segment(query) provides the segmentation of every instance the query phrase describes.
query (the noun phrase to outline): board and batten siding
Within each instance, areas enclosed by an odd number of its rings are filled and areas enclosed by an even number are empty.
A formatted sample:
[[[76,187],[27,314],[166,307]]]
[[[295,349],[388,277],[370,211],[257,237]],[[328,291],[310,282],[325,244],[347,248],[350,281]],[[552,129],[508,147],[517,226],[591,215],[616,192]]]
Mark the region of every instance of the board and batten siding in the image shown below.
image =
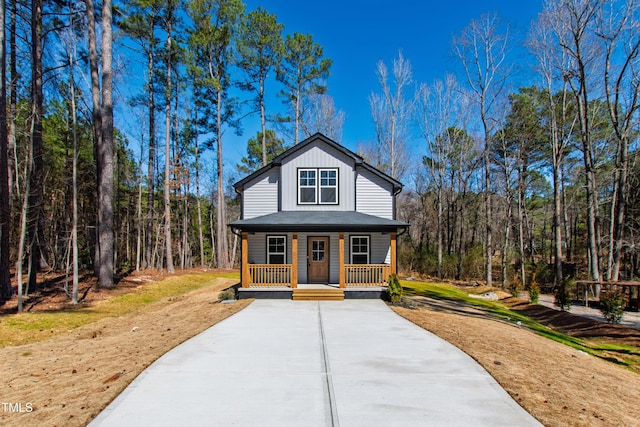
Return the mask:
[[[281,210],[286,211],[315,210],[349,211],[355,210],[354,177],[354,163],[353,159],[334,149],[316,142],[311,144],[308,148],[286,159],[281,166],[282,191]],[[338,168],[338,205],[326,204],[298,205],[298,172],[299,168]]]
[[[356,211],[362,213],[376,216],[388,219],[394,219],[393,209],[394,207],[394,198],[392,185],[369,171],[363,170],[359,170],[356,177]]]
[[[277,168],[273,168],[263,175],[261,175],[251,182],[246,185],[243,192],[243,219],[249,219],[273,213],[278,212],[278,204],[279,172]]]

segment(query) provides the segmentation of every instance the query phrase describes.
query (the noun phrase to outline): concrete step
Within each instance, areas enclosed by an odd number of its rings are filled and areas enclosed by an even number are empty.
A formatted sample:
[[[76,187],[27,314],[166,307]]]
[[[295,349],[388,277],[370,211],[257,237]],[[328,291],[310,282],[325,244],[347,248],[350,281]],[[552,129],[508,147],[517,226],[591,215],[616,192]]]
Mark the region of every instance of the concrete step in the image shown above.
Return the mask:
[[[344,291],[341,289],[297,289],[293,289],[293,294],[292,296],[293,300],[327,300],[340,301],[344,300]]]

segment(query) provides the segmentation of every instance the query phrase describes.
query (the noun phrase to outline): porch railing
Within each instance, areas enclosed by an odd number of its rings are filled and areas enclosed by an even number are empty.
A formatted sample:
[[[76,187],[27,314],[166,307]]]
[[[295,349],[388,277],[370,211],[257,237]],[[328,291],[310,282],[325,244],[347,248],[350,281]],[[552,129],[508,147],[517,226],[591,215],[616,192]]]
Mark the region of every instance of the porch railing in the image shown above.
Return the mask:
[[[291,286],[292,264],[249,264],[250,286],[259,287],[268,287]]]
[[[360,286],[364,287],[383,286],[391,274],[391,266],[387,264],[345,264],[345,282],[346,286]]]

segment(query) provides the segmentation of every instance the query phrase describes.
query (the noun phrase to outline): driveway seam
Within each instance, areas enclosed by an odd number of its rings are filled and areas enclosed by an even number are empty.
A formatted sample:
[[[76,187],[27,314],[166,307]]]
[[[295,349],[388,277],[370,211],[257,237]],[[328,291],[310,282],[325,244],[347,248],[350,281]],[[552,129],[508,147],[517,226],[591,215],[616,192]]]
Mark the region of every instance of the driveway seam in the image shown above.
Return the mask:
[[[329,360],[328,351],[325,338],[320,302],[317,303],[318,313],[319,328],[322,350],[323,368],[325,375],[327,390],[329,401],[329,408],[332,424],[333,427],[339,427],[339,420],[337,412],[337,405],[335,399],[335,394],[333,388],[333,384]]]

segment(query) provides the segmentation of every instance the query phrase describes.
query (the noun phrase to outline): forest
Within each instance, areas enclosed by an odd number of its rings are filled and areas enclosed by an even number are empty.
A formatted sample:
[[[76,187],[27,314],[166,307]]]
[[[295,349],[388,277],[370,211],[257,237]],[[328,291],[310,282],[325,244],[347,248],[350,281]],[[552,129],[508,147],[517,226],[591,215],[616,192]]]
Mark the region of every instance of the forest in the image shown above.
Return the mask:
[[[241,0],[140,0],[104,1],[0,0],[0,236],[0,305],[17,293],[20,306],[23,296],[38,289],[40,272],[59,271],[73,279],[68,298],[77,303],[79,275],[94,274],[103,288],[116,287],[119,274],[142,269],[233,268],[239,265],[239,244],[226,225],[239,217],[239,204],[230,182],[267,164],[276,155],[317,131],[341,143],[343,125],[348,118],[334,103],[327,83],[333,63],[311,34],[289,33],[275,15],[261,7],[249,11]],[[527,32],[523,47],[532,66],[531,81],[517,89],[508,83],[515,70],[507,54],[516,42],[507,23],[494,13],[473,19],[452,41],[451,48],[460,70],[429,83],[415,82],[410,61],[400,51],[389,67],[382,60],[372,70],[380,82],[368,98],[375,137],[356,148],[369,163],[406,184],[397,201],[397,217],[412,226],[400,241],[399,264],[402,272],[458,280],[477,280],[505,288],[524,289],[533,281],[557,287],[570,276],[601,283],[638,277],[640,237],[640,169],[638,157],[640,74],[640,8],[635,0],[547,0]],[[247,152],[232,172],[224,167],[225,136],[239,131],[248,117],[259,118],[260,132],[246,136]],[[123,78],[113,58],[135,60],[145,84],[135,93],[123,94],[118,87]],[[129,135],[113,117],[117,107],[136,122],[138,135]],[[287,106],[286,114],[269,110],[268,97],[277,95]],[[204,162],[212,163],[213,179],[205,174]]]

